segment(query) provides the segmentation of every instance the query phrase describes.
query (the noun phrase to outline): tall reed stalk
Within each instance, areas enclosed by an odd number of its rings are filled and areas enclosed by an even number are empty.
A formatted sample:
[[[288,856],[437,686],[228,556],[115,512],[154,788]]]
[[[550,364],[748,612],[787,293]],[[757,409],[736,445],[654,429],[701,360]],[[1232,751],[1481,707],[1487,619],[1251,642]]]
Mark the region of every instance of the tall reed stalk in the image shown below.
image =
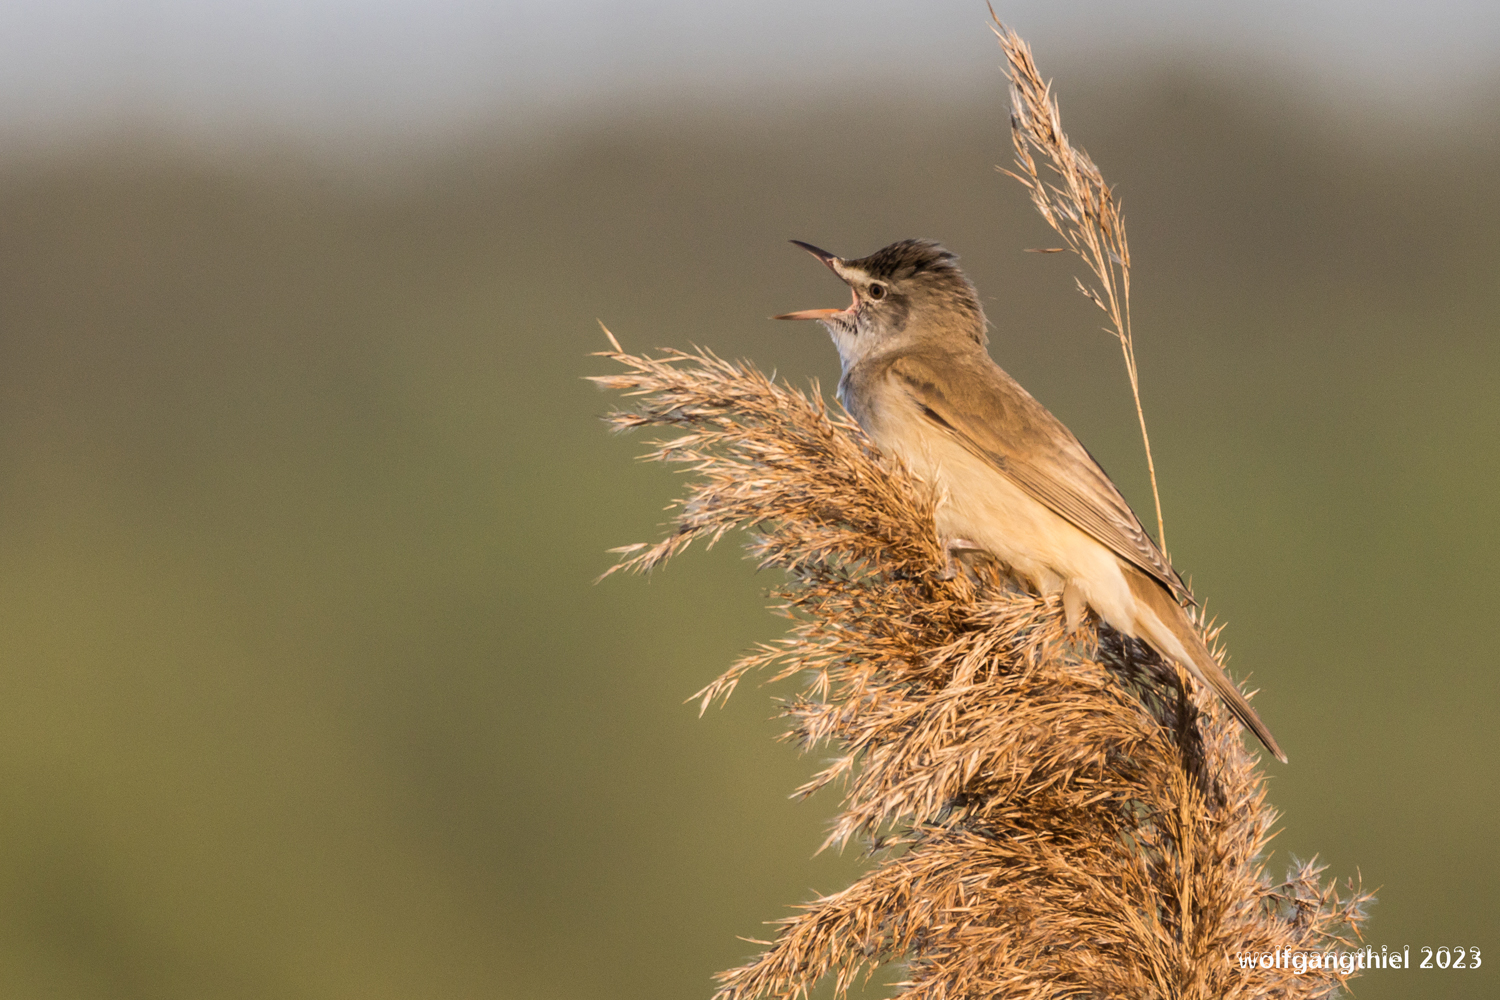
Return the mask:
[[[1073,146],[1062,129],[1060,110],[1049,85],[1043,81],[1027,43],[996,18],[991,7],[992,25],[1006,59],[1011,87],[1011,127],[1017,171],[998,168],[1024,185],[1039,213],[1092,272],[1093,284],[1074,278],[1078,289],[1106,315],[1110,325],[1106,329],[1121,346],[1144,446],[1158,526],[1157,545],[1166,553],[1161,499],[1140,394],[1129,306],[1130,282],[1130,256],[1123,215],[1113,191],[1086,152]],[[1049,174],[1045,177],[1038,168],[1035,155],[1041,155]]]

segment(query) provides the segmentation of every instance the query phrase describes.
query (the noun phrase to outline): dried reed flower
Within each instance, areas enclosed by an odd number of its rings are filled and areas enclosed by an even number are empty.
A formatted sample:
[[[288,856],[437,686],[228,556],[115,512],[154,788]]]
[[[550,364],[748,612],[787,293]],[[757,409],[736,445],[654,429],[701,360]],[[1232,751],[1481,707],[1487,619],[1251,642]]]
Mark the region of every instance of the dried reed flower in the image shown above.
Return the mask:
[[[1006,57],[1012,107],[1011,126],[1017,172],[997,167],[1027,188],[1039,213],[1085,263],[1096,279],[1092,286],[1075,277],[1077,288],[1109,317],[1110,326],[1105,329],[1120,342],[1141,431],[1158,523],[1157,545],[1166,553],[1161,501],[1140,395],[1129,310],[1130,257],[1123,217],[1113,191],[1086,152],[1073,146],[1062,129],[1059,105],[1039,73],[1028,44],[999,20],[991,6],[992,28]],[[1040,154],[1049,169],[1051,179],[1042,179],[1033,152]]]
[[[824,846],[863,841],[874,864],[853,886],[803,905],[753,961],[720,975],[716,1000],[804,996],[830,972],[840,993],[884,963],[905,962],[902,998],[1013,997],[1205,998],[1331,996],[1350,978],[1341,969],[1239,968],[1239,957],[1352,948],[1370,896],[1354,885],[1323,885],[1316,863],[1299,863],[1279,885],[1265,874],[1265,851],[1276,817],[1236,722],[1211,693],[1201,694],[1145,647],[1092,623],[1070,635],[1059,600],[1018,592],[990,566],[945,581],[931,492],[873,446],[849,417],[829,412],[816,388],[810,395],[773,383],[753,367],[704,352],[628,355],[610,338],[623,373],[593,379],[638,401],[606,418],[615,428],[668,427],[682,433],[654,444],[648,460],[686,464],[696,474],[666,539],[622,548],[616,570],[649,571],[699,538],[712,543],[737,526],[751,529],[749,549],[760,565],[785,571],[778,609],[794,621],[787,639],[753,650],[695,696],[702,708],[729,695],[747,673],[772,669],[774,681],[800,676],[804,688],[782,708],[803,748],[832,747],[838,756],[797,792],[802,796],[837,783],[844,797]]]

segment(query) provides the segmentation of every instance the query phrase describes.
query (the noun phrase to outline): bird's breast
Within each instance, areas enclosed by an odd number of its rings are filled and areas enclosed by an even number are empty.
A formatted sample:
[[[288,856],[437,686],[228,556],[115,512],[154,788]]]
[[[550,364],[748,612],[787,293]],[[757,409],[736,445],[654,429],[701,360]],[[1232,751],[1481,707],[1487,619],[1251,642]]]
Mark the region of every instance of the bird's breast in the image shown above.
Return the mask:
[[[933,421],[911,400],[886,395],[885,402],[861,421],[866,431],[881,449],[898,456],[915,475],[932,486],[937,493],[936,528],[942,541],[961,537],[985,549],[1042,593],[1056,593],[1072,580],[1086,599],[1104,619],[1129,632],[1133,630],[1135,608],[1116,556],[1108,548],[1028,494],[988,460],[972,452],[953,433]]]

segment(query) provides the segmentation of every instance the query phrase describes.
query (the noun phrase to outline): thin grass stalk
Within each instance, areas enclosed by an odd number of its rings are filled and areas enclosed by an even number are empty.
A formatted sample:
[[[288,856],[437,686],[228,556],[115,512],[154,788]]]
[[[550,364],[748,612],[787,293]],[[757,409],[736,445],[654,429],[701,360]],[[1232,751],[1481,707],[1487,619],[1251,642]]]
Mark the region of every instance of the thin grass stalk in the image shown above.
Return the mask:
[[[1006,57],[1012,104],[1011,129],[1017,170],[997,168],[1026,187],[1038,212],[1091,271],[1096,283],[1091,285],[1075,277],[1077,288],[1108,316],[1110,326],[1105,328],[1121,346],[1144,447],[1158,526],[1157,544],[1165,552],[1164,520],[1155,467],[1141,400],[1129,308],[1130,257],[1123,215],[1114,193],[1086,152],[1072,145],[1062,128],[1058,102],[1039,72],[1028,44],[999,20],[991,6],[992,28]],[[1041,175],[1034,152],[1042,158],[1050,172],[1050,179]]]

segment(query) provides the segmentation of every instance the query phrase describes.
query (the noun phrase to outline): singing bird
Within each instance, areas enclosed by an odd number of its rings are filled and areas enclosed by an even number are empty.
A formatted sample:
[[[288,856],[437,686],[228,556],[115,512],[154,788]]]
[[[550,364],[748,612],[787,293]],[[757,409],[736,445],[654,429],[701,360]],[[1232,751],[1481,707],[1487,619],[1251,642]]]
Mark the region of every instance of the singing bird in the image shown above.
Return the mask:
[[[853,300],[847,308],[802,310],[774,318],[821,321],[838,349],[842,367],[838,397],[879,448],[898,455],[915,474],[937,487],[936,529],[950,555],[967,550],[986,551],[1041,594],[1060,593],[1070,627],[1077,627],[1087,606],[1118,632],[1140,639],[1205,682],[1280,761],[1288,760],[1268,729],[1221,668],[1183,607],[1192,595],[1104,471],[1070,431],[992,360],[987,350],[986,319],[973,285],[956,265],[956,256],[930,240],[903,240],[860,259],[844,259],[801,241],[793,241],[823,262],[852,289]]]

